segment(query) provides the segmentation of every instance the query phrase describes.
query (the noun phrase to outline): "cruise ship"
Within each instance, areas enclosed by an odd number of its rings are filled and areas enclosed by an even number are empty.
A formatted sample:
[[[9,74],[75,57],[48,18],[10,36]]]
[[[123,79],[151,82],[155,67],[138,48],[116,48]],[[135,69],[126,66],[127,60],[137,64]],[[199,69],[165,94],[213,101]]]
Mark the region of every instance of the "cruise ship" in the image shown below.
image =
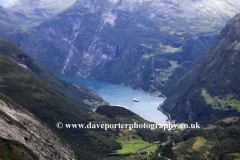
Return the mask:
[[[134,98],[133,101],[136,102],[140,102],[138,100]]]

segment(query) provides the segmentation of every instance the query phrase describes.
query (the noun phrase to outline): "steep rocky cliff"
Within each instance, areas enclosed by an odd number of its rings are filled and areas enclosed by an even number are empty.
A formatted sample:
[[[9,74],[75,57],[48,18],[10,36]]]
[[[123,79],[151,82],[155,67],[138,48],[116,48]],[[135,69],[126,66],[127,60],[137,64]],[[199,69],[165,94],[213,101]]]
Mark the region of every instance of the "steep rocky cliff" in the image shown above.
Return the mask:
[[[35,154],[38,158],[40,160],[50,159],[55,160],[59,159],[66,160],[64,159],[71,160],[76,159],[74,153],[65,141],[61,138],[46,125],[25,109],[17,105],[13,102],[6,96],[0,93],[0,137],[6,139],[10,140],[14,140],[22,143]],[[13,154],[17,154],[17,150],[13,150]],[[9,159],[9,157],[0,157],[4,159]],[[30,157],[26,158],[27,159]]]
[[[212,44],[223,25],[240,10],[240,5],[236,1],[230,0],[211,1],[207,0],[193,1],[163,0],[149,0],[151,1],[137,0],[133,1],[127,0],[78,0],[77,2],[57,16],[37,27],[22,41],[21,46],[24,50],[57,74],[89,77],[108,81],[154,92],[163,87],[175,70],[182,66],[188,66],[205,51]]]

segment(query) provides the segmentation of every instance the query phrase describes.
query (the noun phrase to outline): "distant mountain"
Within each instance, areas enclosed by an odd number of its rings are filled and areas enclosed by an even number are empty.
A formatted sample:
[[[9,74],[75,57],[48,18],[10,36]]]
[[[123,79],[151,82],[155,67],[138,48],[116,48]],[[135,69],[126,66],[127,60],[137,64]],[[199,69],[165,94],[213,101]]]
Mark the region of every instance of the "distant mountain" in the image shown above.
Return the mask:
[[[12,11],[17,11],[27,15],[27,17],[34,19],[35,21],[38,20],[38,21],[41,19],[45,20],[51,18],[57,14],[61,12],[71,5],[77,1],[75,0],[50,0],[52,1],[46,0],[15,0],[6,6],[6,8]]]
[[[205,55],[194,64],[187,73],[184,74],[172,87],[167,93],[170,97],[163,104],[162,108],[171,114],[172,118],[181,121],[191,120],[196,121],[200,121],[203,123],[207,123],[226,117],[240,115],[240,92],[239,88],[240,76],[239,77],[240,65],[239,61],[240,59],[240,37],[239,30],[240,14],[238,14],[230,20],[222,30],[217,39]],[[179,91],[184,88],[184,91]]]
[[[21,44],[21,48],[57,74],[88,77],[107,81],[128,86],[137,89],[160,93],[160,89],[164,87],[170,76],[179,68],[188,66],[205,51],[207,50],[214,41],[224,24],[240,10],[240,4],[233,0],[224,0],[216,1],[204,0],[194,1],[166,0],[162,1],[158,0],[153,1],[145,0],[121,0],[78,0],[76,3],[52,19],[45,22],[30,33],[24,39]]]
[[[11,3],[4,8],[4,7],[0,6],[0,37],[11,41],[19,45],[21,44],[21,41],[25,33],[32,29],[33,28],[39,25],[43,22],[53,17],[71,5],[76,1],[74,0],[57,0],[49,1],[43,0],[39,1],[28,0],[30,1],[24,0],[15,0],[15,1]]]
[[[14,41],[19,41],[21,40],[18,40],[22,38],[20,34],[18,34],[23,32],[24,25],[25,26],[30,25],[26,22],[29,20],[25,15],[18,12],[14,12],[7,9],[1,6],[0,7],[0,27],[1,25],[0,32],[0,37],[3,38],[8,38]],[[18,39],[15,38],[18,37]]]

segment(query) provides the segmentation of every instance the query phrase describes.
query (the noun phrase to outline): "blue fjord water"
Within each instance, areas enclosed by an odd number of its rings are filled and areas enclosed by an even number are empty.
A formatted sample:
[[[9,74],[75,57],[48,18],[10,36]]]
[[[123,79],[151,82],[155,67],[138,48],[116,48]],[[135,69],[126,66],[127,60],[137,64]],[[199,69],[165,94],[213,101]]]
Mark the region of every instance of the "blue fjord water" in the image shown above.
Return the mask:
[[[61,79],[80,86],[91,90],[96,93],[100,96],[111,105],[117,105],[126,106],[128,109],[141,116],[145,119],[152,122],[159,124],[165,124],[166,122],[167,117],[161,112],[157,110],[157,107],[166,99],[159,97],[151,97],[147,96],[147,92],[140,91],[134,90],[128,87],[123,86],[114,84],[104,81],[102,81],[91,79],[79,77],[64,76],[60,76]],[[139,102],[133,102],[133,98],[135,98],[139,100]]]

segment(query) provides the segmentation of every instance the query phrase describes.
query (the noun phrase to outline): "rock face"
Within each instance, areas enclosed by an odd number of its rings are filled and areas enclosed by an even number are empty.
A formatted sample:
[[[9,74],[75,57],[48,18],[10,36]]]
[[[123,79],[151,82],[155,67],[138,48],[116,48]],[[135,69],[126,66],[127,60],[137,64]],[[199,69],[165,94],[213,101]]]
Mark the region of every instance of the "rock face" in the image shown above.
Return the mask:
[[[240,14],[238,14],[229,21],[222,30],[217,39],[206,54],[182,77],[180,79],[172,88],[172,93],[182,87],[179,85],[185,84],[185,89],[177,94],[173,94],[171,98],[170,96],[163,105],[163,109],[170,113],[172,118],[182,121],[190,119],[207,123],[223,118],[240,115],[240,93],[239,82],[240,78],[239,74],[240,66],[239,62],[240,58],[239,46],[240,36],[239,28],[240,26]]]
[[[31,114],[26,110],[21,109],[17,106],[8,102],[7,103],[0,99],[0,137],[11,140],[15,140],[20,142],[28,148],[33,151],[33,152],[40,160],[51,159],[55,160],[58,159],[64,159],[71,160],[76,159],[74,153],[65,141],[60,138],[50,129],[44,124],[38,120],[35,116]],[[1,93],[1,97],[3,96]]]
[[[175,72],[176,68],[190,64],[204,52],[214,41],[216,36],[227,21],[239,11],[240,7],[239,3],[231,0],[210,1],[208,0],[192,1],[164,0],[98,0],[79,0],[63,12],[52,19],[35,28],[22,42],[21,48],[57,74],[89,77],[108,81],[141,89],[155,91],[164,86],[170,76]]]

